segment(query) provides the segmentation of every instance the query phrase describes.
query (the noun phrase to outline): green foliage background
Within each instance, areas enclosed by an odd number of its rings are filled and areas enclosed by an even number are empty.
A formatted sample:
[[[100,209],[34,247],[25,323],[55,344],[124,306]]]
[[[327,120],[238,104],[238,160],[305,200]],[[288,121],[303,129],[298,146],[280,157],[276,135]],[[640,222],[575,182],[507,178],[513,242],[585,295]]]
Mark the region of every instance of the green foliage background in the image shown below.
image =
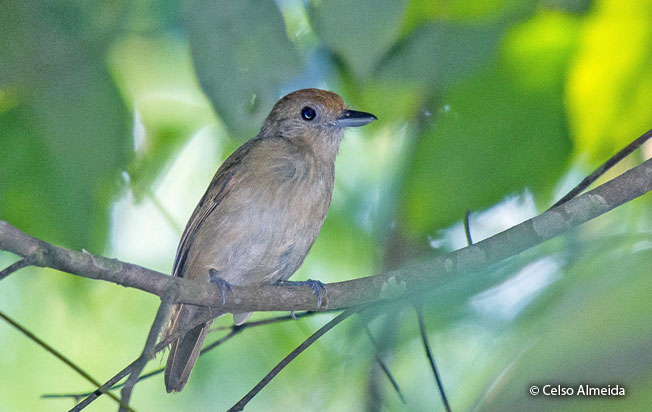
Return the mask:
[[[459,221],[471,209],[471,227],[477,241],[545,210],[578,180],[652,125],[652,2],[603,0],[434,1],[418,0],[277,0],[118,0],[113,2],[10,0],[0,2],[0,218],[39,238],[74,249],[83,249],[169,272],[182,226],[223,158],[255,133],[277,98],[294,89],[317,86],[338,92],[352,108],[373,112],[380,120],[347,136],[338,159],[335,197],[321,236],[296,278],[317,278],[326,282],[372,274],[464,246]],[[423,296],[427,324],[453,410],[569,410],[576,411],[647,410],[652,403],[652,286],[650,279],[652,236],[651,199],[649,195],[486,272],[462,278],[449,288]],[[408,402],[403,405],[374,362],[374,349],[354,318],[328,334],[278,376],[250,405],[250,410],[415,411],[442,408],[420,344],[413,309],[401,306],[366,318]],[[139,354],[159,301],[144,293],[51,271],[27,268],[0,283],[0,307],[103,382]],[[180,395],[166,395],[160,375],[136,386],[133,402],[137,410],[224,410],[241,398],[271,367],[331,316],[322,314],[310,319],[247,331],[199,361],[187,387]],[[71,399],[40,399],[43,393],[82,392],[91,389],[85,381],[5,324],[0,326],[0,411],[69,409]],[[527,392],[532,383],[575,386],[582,383],[625,386],[626,398],[532,397]],[[611,177],[652,154],[649,144],[629,158]],[[113,401],[102,398],[88,410],[116,410]],[[0,257],[2,268],[16,259],[5,252]]]

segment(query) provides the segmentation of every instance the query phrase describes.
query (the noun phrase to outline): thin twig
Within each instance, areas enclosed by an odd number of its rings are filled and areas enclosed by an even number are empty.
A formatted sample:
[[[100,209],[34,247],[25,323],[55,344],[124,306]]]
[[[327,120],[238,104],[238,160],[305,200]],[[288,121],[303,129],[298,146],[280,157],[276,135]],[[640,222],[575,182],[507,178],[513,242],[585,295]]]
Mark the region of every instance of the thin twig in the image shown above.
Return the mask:
[[[320,312],[312,311],[306,311],[296,314],[294,319],[291,315],[283,315],[271,317],[254,321],[249,321],[239,326],[242,329],[246,329],[252,327],[260,326],[282,322],[289,321],[293,321],[305,317],[313,316],[317,314],[321,314],[334,311],[337,309],[330,309],[332,310],[318,311]],[[213,332],[223,330],[231,330],[235,327],[232,325],[230,326],[219,326],[211,328],[209,332]]]
[[[426,331],[421,307],[420,305],[415,307],[416,311],[422,340],[425,350],[427,356],[437,384],[446,411],[449,412],[451,411],[449,403],[445,393],[445,391],[438,372],[433,354],[431,350]]]
[[[6,268],[4,270],[0,271],[0,281],[7,277],[13,273],[25,267],[30,266],[29,260],[25,258],[24,258],[17,261]]]
[[[469,210],[465,213],[464,226],[465,234],[467,242],[467,246],[469,246],[473,244],[470,227],[470,217],[471,211]]]
[[[97,388],[94,392],[88,393],[85,399],[74,407],[70,412],[78,412],[82,410],[104,393],[111,389],[121,380],[131,373],[133,369],[141,358],[135,360],[115,375],[102,385]],[[170,343],[174,340],[186,333],[193,328],[205,322],[210,319],[198,319],[197,321],[190,324],[186,329],[178,331],[168,336],[156,345],[151,356],[152,358],[159,352],[167,348]],[[43,395],[42,397],[54,398],[59,396],[55,394],[51,395]],[[118,386],[119,387],[125,384]]]
[[[443,402],[445,407],[446,411],[450,412],[450,408],[445,391],[438,372],[435,359],[428,340],[424,322],[421,304],[417,304],[415,308],[417,316],[422,343],[429,361],[431,368]],[[464,228],[467,242],[467,246],[471,246],[473,243],[470,227],[470,211],[467,211],[465,215],[464,224]]]
[[[11,325],[48,352],[63,362],[83,377],[94,385],[99,386],[99,382],[92,377],[85,371],[74,363],[60,352],[38,337],[0,310],[0,318],[1,318]],[[122,406],[127,406],[127,410],[134,411],[126,405],[123,405],[119,398],[115,395],[109,392],[108,395]]]
[[[386,365],[380,356],[380,348],[378,344],[372,334],[366,322],[361,319],[361,323],[370,341],[375,349],[375,357],[377,362],[387,377],[401,400],[403,404],[406,404],[406,401],[403,395],[397,382]]]
[[[136,360],[129,365],[113,377],[99,389],[93,392],[60,394],[44,394],[40,398],[71,398],[78,399],[82,397],[87,397],[90,399],[84,399],[82,403],[76,407],[75,411],[82,410],[106,391],[102,389],[110,386],[110,390],[120,389],[127,383],[116,383],[128,375],[138,360]],[[206,352],[222,344],[243,330],[241,327],[233,327],[231,331],[210,345],[204,348],[200,354],[202,355]],[[180,333],[176,333],[165,340],[156,345],[154,352],[158,352],[164,349],[168,345],[170,341],[179,337],[181,333],[185,333],[186,331]],[[140,376],[138,382],[160,374],[165,370],[165,367],[161,367]]]
[[[171,287],[165,292],[161,298],[161,303],[149,332],[143,352],[136,362],[121,392],[122,401],[123,405],[128,405],[130,400],[131,394],[135,385],[139,380],[140,375],[148,362],[155,354],[155,350],[156,342],[164,326],[167,322],[169,318],[176,299],[178,295],[178,287]],[[122,405],[118,412],[125,412]]]
[[[354,307],[346,310],[323,326],[303,342],[280,362],[253,388],[239,401],[227,411],[230,412],[242,411],[249,401],[259,393],[277,374],[313,343],[338,324],[353,314],[358,312],[361,308],[359,307]]]
[[[562,204],[575,197],[588,187],[607,171],[616,164],[637,149],[644,143],[652,137],[652,129],[650,129],[609,159],[588,176],[582,180],[579,184],[553,205],[549,210]]]
[[[111,389],[121,380],[132,372],[140,358],[135,360],[111,378],[105,383],[97,388],[94,392],[88,393],[85,399],[74,407],[70,412],[78,412],[82,410],[104,393]],[[159,352],[167,348],[172,341],[180,337],[197,326],[206,322],[211,319],[210,314],[205,317],[202,317],[191,323],[184,329],[171,334],[162,341],[157,344],[151,354],[151,359]],[[49,395],[50,398],[57,397],[57,395]],[[156,374],[161,372],[155,371]],[[119,387],[124,385],[124,384],[117,386]]]
[[[200,353],[200,356],[222,344],[237,334],[252,327],[262,326],[270,324],[293,320],[290,315],[285,315],[248,322],[239,326],[232,325],[212,328],[210,332],[225,330],[229,330],[229,332],[213,343],[204,347]],[[185,330],[181,330],[169,336],[163,341],[158,343],[155,348],[155,352],[157,353],[164,349],[175,339],[198,326],[205,323],[211,318],[207,316],[197,320],[188,326]],[[73,398],[78,399],[84,397],[92,397],[92,399],[85,400],[86,402],[79,410],[84,408],[103,393],[99,389],[93,392],[58,394],[43,394],[40,398]],[[130,373],[133,362],[109,380],[103,387],[110,387],[110,390],[120,389],[125,383],[115,384]],[[159,374],[163,372],[165,368],[161,367],[143,375],[138,379],[138,382]],[[312,316],[321,312],[306,311],[295,315],[298,318]]]

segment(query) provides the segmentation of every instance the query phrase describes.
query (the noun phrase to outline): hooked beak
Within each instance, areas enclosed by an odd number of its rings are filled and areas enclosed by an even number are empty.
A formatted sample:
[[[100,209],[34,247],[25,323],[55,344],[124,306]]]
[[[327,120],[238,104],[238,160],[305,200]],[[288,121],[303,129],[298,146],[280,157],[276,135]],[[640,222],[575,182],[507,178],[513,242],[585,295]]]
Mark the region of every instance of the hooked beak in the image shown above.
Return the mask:
[[[337,120],[337,124],[341,127],[356,127],[363,126],[378,118],[374,115],[369,113],[351,110],[344,110],[341,115]]]

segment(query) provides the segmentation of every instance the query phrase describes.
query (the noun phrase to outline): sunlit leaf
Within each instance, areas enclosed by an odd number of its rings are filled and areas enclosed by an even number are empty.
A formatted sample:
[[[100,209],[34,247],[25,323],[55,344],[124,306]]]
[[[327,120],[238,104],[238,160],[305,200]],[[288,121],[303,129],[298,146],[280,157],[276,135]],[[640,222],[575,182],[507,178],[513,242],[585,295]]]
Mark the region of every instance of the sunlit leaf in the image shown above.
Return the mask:
[[[508,194],[527,187],[537,193],[550,187],[562,171],[571,148],[566,123],[563,96],[564,75],[573,46],[573,22],[545,16],[518,27],[509,35],[502,49],[501,58],[492,67],[445,95],[435,117],[417,142],[406,181],[404,215],[410,229],[423,234],[461,219],[465,211],[482,209],[498,201]]]
[[[579,150],[587,153],[594,162],[602,162],[647,130],[652,128],[652,117],[649,110],[639,110],[639,108],[652,106],[652,14],[649,0],[621,3],[599,2],[596,6],[596,12],[582,25],[578,56],[571,69],[568,80],[568,108],[575,140]]]

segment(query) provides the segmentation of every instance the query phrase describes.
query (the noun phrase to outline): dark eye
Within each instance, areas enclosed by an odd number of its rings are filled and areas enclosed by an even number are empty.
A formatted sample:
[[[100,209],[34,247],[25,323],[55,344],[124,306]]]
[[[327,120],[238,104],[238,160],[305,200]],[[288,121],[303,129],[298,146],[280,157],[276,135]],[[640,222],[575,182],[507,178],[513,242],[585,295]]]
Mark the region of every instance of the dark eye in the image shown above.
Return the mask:
[[[311,107],[307,106],[302,109],[301,114],[303,119],[307,121],[312,121],[317,115],[316,110]]]

